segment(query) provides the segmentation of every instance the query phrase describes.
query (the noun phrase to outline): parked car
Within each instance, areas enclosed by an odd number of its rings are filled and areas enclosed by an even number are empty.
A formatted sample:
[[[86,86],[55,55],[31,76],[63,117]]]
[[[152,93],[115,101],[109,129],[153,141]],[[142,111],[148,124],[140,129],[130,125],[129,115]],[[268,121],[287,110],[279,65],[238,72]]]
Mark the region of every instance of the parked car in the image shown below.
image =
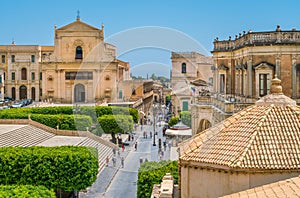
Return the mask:
[[[6,101],[14,101],[14,99],[10,97],[5,96],[4,99]]]
[[[14,103],[12,106],[12,108],[19,108],[24,106],[24,104],[20,102],[16,102],[18,103]]]

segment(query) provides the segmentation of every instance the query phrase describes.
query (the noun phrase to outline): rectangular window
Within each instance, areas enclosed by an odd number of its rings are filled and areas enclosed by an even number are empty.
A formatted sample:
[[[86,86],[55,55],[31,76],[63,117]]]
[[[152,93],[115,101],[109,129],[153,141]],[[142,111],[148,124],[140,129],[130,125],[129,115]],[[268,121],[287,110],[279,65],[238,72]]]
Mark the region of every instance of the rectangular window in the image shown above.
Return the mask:
[[[2,55],[1,59],[3,60],[0,62],[5,63],[5,55]]]
[[[40,97],[42,97],[42,87],[41,89],[40,87],[39,92]]]
[[[119,97],[117,98],[122,99],[123,98],[123,94],[122,91],[119,91]]]
[[[14,63],[15,61],[15,55],[12,55],[11,58],[11,62]]]
[[[12,72],[11,75],[12,80],[14,81],[15,79],[15,72]]]
[[[40,80],[42,80],[42,72],[40,72]]]
[[[188,102],[187,101],[183,101],[182,104],[182,110],[184,111],[188,111]]]
[[[33,62],[34,64],[35,60],[35,55],[31,55],[31,62]]]
[[[224,74],[220,74],[220,93],[225,93],[225,75]]]
[[[35,73],[33,71],[31,74],[32,81],[36,80],[35,79]]]
[[[0,83],[2,83],[2,76],[0,76]]]
[[[269,93],[270,85],[270,75],[268,74],[259,74],[259,94],[260,96],[264,96],[268,94]]]

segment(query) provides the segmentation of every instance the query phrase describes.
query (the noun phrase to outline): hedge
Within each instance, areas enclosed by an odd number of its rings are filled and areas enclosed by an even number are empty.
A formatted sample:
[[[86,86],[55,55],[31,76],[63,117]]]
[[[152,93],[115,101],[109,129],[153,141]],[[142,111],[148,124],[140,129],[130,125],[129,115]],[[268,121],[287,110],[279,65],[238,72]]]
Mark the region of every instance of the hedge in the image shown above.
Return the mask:
[[[81,115],[49,115],[35,114],[30,115],[31,119],[35,121],[53,128],[55,128],[59,125],[59,129],[68,130],[81,130],[85,131],[87,126],[90,130],[92,124],[92,120],[89,116]]]
[[[45,187],[43,186],[23,185],[0,185],[0,197],[3,198],[21,198],[19,197],[26,198],[56,198],[55,193],[53,190],[49,190]]]
[[[34,114],[50,114],[54,115],[59,114],[65,114],[69,115],[73,114],[73,107],[71,106],[57,106],[55,107],[39,107],[29,108],[31,113]],[[27,109],[25,108],[20,108],[23,109]]]
[[[53,189],[66,191],[79,190],[85,189],[90,186],[96,180],[98,169],[97,149],[93,148],[70,146],[63,146],[59,147],[4,147],[0,148],[0,184],[5,185],[41,185],[46,187],[49,189]]]
[[[100,117],[103,115],[130,115],[132,116],[135,123],[139,122],[138,121],[138,110],[133,108],[122,107],[106,106],[98,106],[94,107],[90,106],[79,106],[80,110],[78,114],[90,116],[93,120],[95,123],[97,120],[97,116]],[[73,113],[73,107],[71,106],[60,106],[56,107],[45,107],[23,108],[14,108],[1,111],[0,115],[1,114],[11,113],[18,114],[43,114],[56,115],[61,114],[72,115]]]
[[[139,169],[138,174],[137,193],[137,197],[140,198],[150,197],[151,195],[154,184],[159,184],[162,182],[162,178],[167,174],[165,173],[171,173],[171,174],[174,178],[174,183],[178,185],[178,161],[162,161],[158,162],[146,162],[142,163]]]

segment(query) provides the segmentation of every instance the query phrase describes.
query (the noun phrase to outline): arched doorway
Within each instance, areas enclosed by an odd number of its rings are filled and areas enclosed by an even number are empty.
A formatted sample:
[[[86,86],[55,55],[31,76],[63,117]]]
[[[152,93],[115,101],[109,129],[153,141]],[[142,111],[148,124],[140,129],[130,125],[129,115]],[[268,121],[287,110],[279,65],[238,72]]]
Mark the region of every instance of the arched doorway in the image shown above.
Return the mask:
[[[25,99],[27,99],[27,87],[25,85],[21,85],[23,86],[20,86],[19,90],[20,96],[19,95],[20,99],[20,100]]]
[[[198,128],[197,133],[205,130],[211,127],[211,125],[210,121],[209,121],[206,119],[202,119],[200,122],[200,124]]]
[[[35,100],[35,87],[32,87],[31,90],[31,98],[34,102]]]
[[[76,84],[78,85],[75,85],[74,90],[74,101],[77,102],[85,102],[85,89],[84,85],[80,84]]]
[[[16,97],[16,91],[15,87],[12,87],[12,97],[15,101]]]

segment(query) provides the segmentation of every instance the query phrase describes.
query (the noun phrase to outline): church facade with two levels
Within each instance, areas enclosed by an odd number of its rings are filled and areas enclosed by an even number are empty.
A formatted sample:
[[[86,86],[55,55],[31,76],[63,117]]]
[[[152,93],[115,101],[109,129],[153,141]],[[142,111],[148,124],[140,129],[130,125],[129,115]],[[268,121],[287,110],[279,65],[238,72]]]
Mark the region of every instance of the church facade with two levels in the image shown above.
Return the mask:
[[[104,24],[100,29],[87,24],[81,21],[78,15],[76,21],[60,28],[54,27],[54,46],[24,45],[19,45],[13,44],[0,46],[0,53],[1,59],[0,66],[1,94],[2,98],[6,96],[19,100],[30,98],[35,101],[46,100],[63,103],[112,102],[116,100],[117,96],[116,88],[118,83],[121,81],[130,79],[130,68],[129,63],[117,59],[116,51],[116,47],[110,44],[104,42]]]

